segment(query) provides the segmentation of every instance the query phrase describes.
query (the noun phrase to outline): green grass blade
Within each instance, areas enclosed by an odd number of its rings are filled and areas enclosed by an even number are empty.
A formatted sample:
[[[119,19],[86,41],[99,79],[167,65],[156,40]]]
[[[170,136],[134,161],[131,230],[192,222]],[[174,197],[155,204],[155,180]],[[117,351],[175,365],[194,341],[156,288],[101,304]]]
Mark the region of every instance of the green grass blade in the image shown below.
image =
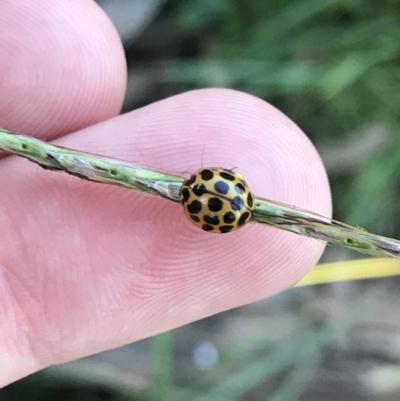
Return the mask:
[[[179,193],[185,178],[180,176],[154,170],[126,162],[56,146],[30,137],[19,135],[0,129],[0,149],[13,154],[18,155],[38,164],[45,169],[65,172],[79,178],[106,184],[116,185],[151,195],[161,197],[176,202],[180,202]],[[315,213],[255,196],[255,209],[252,221],[323,241],[342,246],[373,256],[386,256],[400,258],[400,241],[371,234],[357,228],[326,218]]]
[[[152,376],[151,399],[155,401],[165,401],[172,400],[173,387],[173,332],[169,331],[153,337],[151,341]]]

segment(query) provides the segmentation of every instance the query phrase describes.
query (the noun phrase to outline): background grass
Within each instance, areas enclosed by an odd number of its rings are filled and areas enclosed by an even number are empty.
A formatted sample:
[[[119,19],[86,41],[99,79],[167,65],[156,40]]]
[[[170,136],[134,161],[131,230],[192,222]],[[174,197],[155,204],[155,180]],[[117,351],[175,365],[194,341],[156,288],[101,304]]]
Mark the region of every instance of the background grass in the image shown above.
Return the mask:
[[[132,74],[141,74],[141,81],[149,83],[139,96],[132,98],[134,90],[128,91],[124,111],[129,110],[186,90],[212,86],[235,88],[263,98],[292,118],[307,134],[321,153],[329,174],[334,200],[334,218],[363,227],[374,233],[400,238],[399,166],[400,46],[400,0],[246,0],[172,0],[166,2],[160,14],[138,39],[126,46],[127,58]],[[400,384],[389,373],[398,372],[400,353],[394,345],[400,338],[399,331],[392,326],[383,334],[381,321],[397,324],[398,309],[397,292],[399,282],[393,278],[374,282],[328,285],[313,289],[294,289],[261,305],[263,310],[250,306],[212,318],[209,342],[204,345],[203,363],[217,354],[217,359],[206,368],[196,365],[190,355],[182,366],[178,362],[179,338],[188,338],[187,328],[160,335],[149,341],[150,368],[144,375],[148,381],[147,390],[129,393],[75,380],[49,379],[45,373],[39,373],[0,390],[0,400],[111,400],[116,401],[161,400],[214,400],[369,400],[400,399]],[[341,250],[329,250],[327,258],[338,260],[347,258],[349,254]],[[237,323],[236,330],[219,330],[218,321],[231,322],[231,316]],[[258,327],[243,336],[238,335],[250,321],[257,320]],[[205,321],[189,326],[204,334]],[[377,371],[385,373],[384,385],[375,380]],[[213,354],[213,345],[219,341],[220,345]]]

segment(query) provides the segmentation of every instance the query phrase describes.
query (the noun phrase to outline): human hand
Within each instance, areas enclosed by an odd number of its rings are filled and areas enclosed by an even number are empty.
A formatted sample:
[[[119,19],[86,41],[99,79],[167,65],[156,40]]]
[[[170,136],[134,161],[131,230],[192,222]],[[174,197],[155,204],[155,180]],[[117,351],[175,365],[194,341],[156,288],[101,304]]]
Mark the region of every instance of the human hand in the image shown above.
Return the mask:
[[[260,225],[250,225],[226,235],[204,233],[188,221],[179,205],[119,188],[82,181],[66,175],[45,171],[21,158],[8,157],[0,159],[0,387],[45,367],[123,345],[280,292],[294,284],[314,266],[325,247],[321,242]],[[314,147],[295,124],[267,103],[245,94],[219,88],[186,93],[118,117],[126,86],[126,67],[121,43],[111,23],[94,2],[89,0],[43,0],[32,2],[9,0],[0,4],[0,127],[47,140],[56,139],[56,144],[126,160],[172,172],[195,171],[202,166],[238,167],[255,194],[327,215],[331,214],[330,190],[325,171]]]

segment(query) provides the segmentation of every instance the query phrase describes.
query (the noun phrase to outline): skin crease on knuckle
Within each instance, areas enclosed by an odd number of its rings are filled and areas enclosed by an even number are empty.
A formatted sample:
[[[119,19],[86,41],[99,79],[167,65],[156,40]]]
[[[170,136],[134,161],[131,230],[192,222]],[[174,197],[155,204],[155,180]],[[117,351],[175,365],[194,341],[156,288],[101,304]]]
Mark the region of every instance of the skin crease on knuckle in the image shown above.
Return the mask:
[[[73,177],[45,171],[21,159],[10,157],[0,161],[0,187],[7,196],[0,197],[0,318],[7,329],[0,332],[0,373],[0,385],[4,385],[44,367],[122,345],[234,307],[259,300],[283,290],[299,280],[318,260],[324,248],[322,243],[274,229],[249,223],[238,231],[224,235],[205,233],[187,220],[180,205],[118,188],[80,181]],[[80,99],[75,109],[65,108],[57,119],[46,113],[45,103],[37,103],[31,93],[19,92],[13,100],[24,99],[24,112],[17,118],[10,114],[0,115],[0,126],[10,124],[16,131],[39,135],[49,122],[50,126],[44,137],[59,137],[57,144],[134,162],[177,173],[194,172],[205,166],[233,168],[242,173],[254,194],[302,207],[329,216],[331,209],[329,186],[324,168],[314,147],[297,126],[272,106],[251,96],[230,90],[212,89],[189,92],[109,120],[118,111],[124,78],[114,82],[116,71],[124,71],[122,58],[117,66],[103,69],[113,83],[108,90],[99,90],[105,79],[92,81],[84,96],[78,91],[66,91],[71,104]],[[90,110],[92,120],[83,118],[92,89],[100,105],[110,102],[99,114]],[[63,133],[95,123],[105,121],[64,137]],[[63,127],[68,116],[75,121],[65,132]],[[109,46],[113,48],[114,36],[110,34]],[[59,91],[66,90],[60,83]]]

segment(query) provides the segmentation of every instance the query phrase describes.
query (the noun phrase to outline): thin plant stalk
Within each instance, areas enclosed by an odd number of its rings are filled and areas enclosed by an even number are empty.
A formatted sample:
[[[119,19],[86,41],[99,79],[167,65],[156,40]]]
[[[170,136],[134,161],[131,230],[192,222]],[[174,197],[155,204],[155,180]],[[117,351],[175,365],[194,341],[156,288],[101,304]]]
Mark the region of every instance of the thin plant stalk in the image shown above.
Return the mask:
[[[0,128],[0,150],[25,158],[48,170],[61,171],[85,180],[120,186],[146,194],[160,197],[175,202],[180,202],[179,193],[185,177],[164,172],[157,171],[127,162],[61,147],[31,137],[15,134]],[[364,230],[338,222],[315,213],[259,197],[255,196],[255,209],[251,222],[263,224],[355,250],[362,253],[378,257],[386,256],[400,258],[400,241],[369,233]]]

